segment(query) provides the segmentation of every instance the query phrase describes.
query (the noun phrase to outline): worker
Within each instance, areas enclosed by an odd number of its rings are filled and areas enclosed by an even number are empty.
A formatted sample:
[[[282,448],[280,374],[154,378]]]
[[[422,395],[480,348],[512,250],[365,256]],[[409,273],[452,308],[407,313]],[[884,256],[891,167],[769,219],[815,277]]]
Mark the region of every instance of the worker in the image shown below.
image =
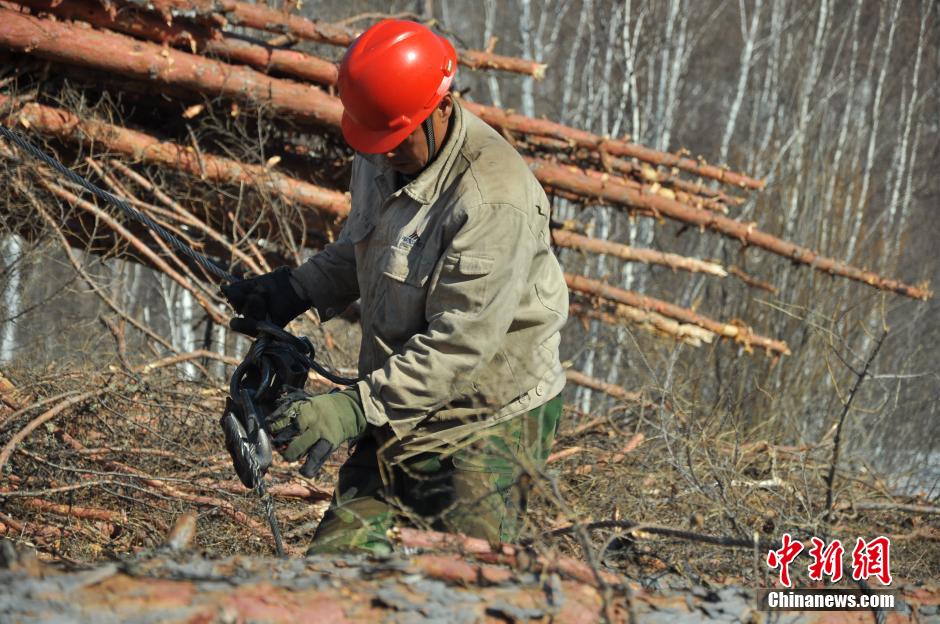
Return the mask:
[[[356,550],[384,553],[391,549],[388,530],[400,524],[467,534],[494,542],[515,540],[523,527],[529,485],[546,461],[559,420],[565,375],[559,359],[560,329],[567,319],[568,299],[563,273],[550,247],[548,199],[521,157],[503,137],[460,105],[452,90],[458,59],[452,43],[412,21],[384,20],[369,28],[350,45],[340,65],[338,88],[344,108],[341,127],[344,138],[356,152],[351,168],[351,211],[337,240],[295,269],[284,268],[222,288],[237,313],[283,325],[312,307],[325,322],[359,298],[362,334],[358,368],[360,380],[349,388],[315,396],[290,394],[268,420],[274,444],[288,462],[305,459],[303,471],[309,475],[344,441],[354,441],[350,455],[340,468],[332,502],[314,536],[311,553]]]

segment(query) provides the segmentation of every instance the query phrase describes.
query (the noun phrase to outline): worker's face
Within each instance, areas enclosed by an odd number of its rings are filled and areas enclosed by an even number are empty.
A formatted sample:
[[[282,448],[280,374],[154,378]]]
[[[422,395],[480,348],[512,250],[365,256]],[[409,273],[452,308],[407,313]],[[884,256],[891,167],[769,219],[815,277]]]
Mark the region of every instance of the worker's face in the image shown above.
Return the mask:
[[[420,125],[396,147],[384,154],[391,168],[402,174],[413,175],[419,172],[428,164],[429,155],[426,137],[422,125]],[[435,152],[441,148],[445,138],[453,106],[452,96],[448,93],[441,101],[431,115],[433,121],[436,147]]]

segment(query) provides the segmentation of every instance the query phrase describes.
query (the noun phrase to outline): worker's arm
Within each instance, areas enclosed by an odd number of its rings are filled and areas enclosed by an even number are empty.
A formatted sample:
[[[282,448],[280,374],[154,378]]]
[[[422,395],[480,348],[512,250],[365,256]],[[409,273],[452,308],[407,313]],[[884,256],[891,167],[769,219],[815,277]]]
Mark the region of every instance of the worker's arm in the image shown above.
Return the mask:
[[[354,245],[368,234],[365,224],[354,207],[336,241],[328,245],[301,265],[293,270],[290,281],[298,295],[311,302],[311,307],[316,308],[321,319],[325,321],[340,313],[351,303],[359,297],[359,289]],[[352,190],[356,186],[355,182],[360,168],[359,158],[355,158],[352,167]]]
[[[356,270],[356,263],[349,220],[337,240],[293,270],[291,276],[291,282],[295,291],[315,308],[324,321],[340,313],[360,296]]]
[[[469,209],[463,224],[444,253],[437,268],[439,275],[428,292],[426,303],[427,330],[412,337],[404,346],[402,352],[391,357],[382,368],[367,375],[358,385],[366,418],[373,425],[389,424],[400,438],[426,416],[459,396],[498,352],[514,318],[521,299],[529,287],[528,276],[539,243],[524,211],[507,204],[487,204]]]

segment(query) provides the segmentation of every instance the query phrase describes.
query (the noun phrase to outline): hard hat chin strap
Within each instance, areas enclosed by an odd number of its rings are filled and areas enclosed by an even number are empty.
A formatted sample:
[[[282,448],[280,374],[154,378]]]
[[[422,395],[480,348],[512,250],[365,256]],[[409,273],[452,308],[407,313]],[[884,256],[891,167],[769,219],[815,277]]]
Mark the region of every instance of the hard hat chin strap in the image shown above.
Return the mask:
[[[421,123],[427,141],[428,151],[428,164],[433,160],[436,150],[436,146],[435,135],[433,125],[433,113]]]

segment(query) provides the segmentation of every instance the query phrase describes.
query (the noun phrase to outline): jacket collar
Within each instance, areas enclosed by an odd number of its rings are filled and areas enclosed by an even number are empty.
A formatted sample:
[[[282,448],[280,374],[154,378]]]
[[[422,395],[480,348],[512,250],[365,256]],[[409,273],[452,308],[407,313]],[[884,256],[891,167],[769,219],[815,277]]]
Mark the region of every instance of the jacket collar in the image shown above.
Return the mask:
[[[464,122],[464,111],[455,97],[454,107],[448,136],[432,163],[413,180],[400,190],[392,192],[395,187],[396,173],[381,156],[370,159],[380,172],[375,178],[375,182],[386,196],[404,193],[419,204],[426,205],[433,204],[438,198],[446,180],[450,177],[450,173],[466,137],[466,128]]]

